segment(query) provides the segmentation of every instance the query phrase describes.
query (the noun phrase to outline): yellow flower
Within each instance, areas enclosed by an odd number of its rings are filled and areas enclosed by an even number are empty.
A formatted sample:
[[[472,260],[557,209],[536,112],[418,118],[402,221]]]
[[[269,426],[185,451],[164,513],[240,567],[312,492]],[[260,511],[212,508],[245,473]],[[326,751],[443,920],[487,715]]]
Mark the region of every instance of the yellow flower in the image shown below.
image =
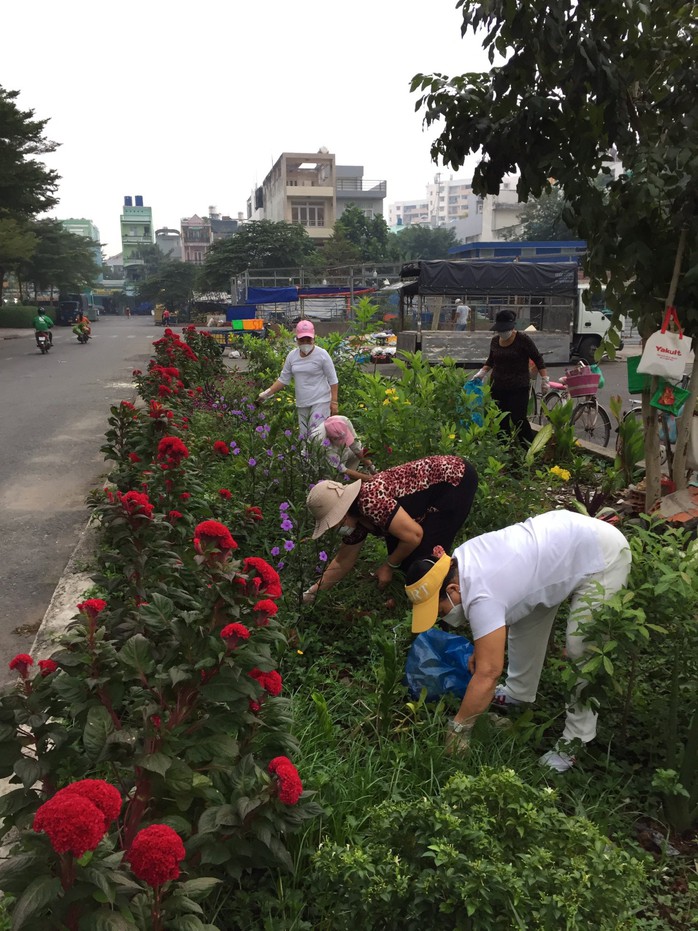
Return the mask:
[[[570,480],[571,474],[569,471],[558,466],[550,467],[550,473],[556,475],[562,480],[566,482]]]
[[[456,437],[456,435],[454,434],[449,434],[449,438],[450,440],[454,440]]]
[[[297,654],[302,656],[305,653],[301,650],[296,650]]]
[[[391,399],[387,398],[385,400],[384,398],[383,405],[385,406],[390,404],[390,400]]]

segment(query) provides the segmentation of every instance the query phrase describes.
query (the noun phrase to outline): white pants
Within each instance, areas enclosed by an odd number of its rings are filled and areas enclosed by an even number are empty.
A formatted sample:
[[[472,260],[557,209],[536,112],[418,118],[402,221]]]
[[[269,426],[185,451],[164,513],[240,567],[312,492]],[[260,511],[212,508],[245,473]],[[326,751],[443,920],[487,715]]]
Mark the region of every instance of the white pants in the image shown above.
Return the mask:
[[[569,659],[577,660],[585,653],[585,642],[577,632],[579,625],[591,617],[593,606],[600,604],[626,584],[631,564],[631,553],[626,539],[615,527],[599,520],[596,530],[604,560],[604,569],[588,577],[572,594],[566,633],[566,648]],[[524,702],[531,702],[535,700],[553,622],[558,610],[559,605],[552,607],[540,606],[529,615],[508,627],[508,668],[504,691],[509,697]],[[568,741],[577,739],[585,743],[596,737],[597,713],[588,706],[576,700],[568,709],[562,739]],[[587,682],[580,678],[576,688],[577,695]]]
[[[307,436],[311,431],[330,416],[330,407],[331,401],[329,400],[320,402],[310,406],[302,407],[297,407],[297,411],[299,423],[299,429],[301,437]]]

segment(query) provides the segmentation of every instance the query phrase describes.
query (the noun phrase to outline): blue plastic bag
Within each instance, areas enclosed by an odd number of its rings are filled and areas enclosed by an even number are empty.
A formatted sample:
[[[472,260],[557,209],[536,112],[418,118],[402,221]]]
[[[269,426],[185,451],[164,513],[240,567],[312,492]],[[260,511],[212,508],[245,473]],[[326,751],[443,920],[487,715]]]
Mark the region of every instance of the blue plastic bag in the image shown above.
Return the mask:
[[[465,637],[444,631],[435,627],[418,635],[413,642],[407,655],[404,681],[413,699],[417,699],[424,687],[427,691],[427,701],[435,701],[443,694],[450,693],[460,699],[464,694],[471,677],[468,667],[468,662],[474,651],[472,643]]]
[[[478,378],[473,377],[463,385],[463,396],[457,404],[457,411],[461,417],[460,423],[465,426],[471,421],[477,425],[482,427],[484,421],[482,413],[484,405],[483,395],[482,380]]]

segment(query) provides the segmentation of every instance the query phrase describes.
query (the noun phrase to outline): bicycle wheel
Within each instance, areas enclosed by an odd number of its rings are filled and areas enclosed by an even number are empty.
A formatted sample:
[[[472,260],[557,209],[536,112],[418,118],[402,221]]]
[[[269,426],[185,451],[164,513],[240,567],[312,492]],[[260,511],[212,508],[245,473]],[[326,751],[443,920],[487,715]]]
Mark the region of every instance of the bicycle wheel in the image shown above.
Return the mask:
[[[611,424],[609,414],[603,407],[592,400],[586,400],[577,405],[573,410],[572,421],[575,434],[579,439],[605,447],[609,444]]]
[[[622,420],[624,421],[632,419],[637,421],[641,429],[644,429],[643,424],[642,408],[634,408],[627,411],[623,416]],[[620,454],[622,450],[622,439],[619,431],[616,431],[617,435],[615,444],[616,452]]]
[[[658,423],[659,439],[660,462],[661,466],[665,466],[668,460],[667,439],[661,418]],[[638,407],[627,411],[623,417],[623,421],[631,418],[635,420],[639,423],[641,429],[644,434],[644,425],[642,408]],[[621,453],[622,445],[622,441],[619,432],[617,432],[616,447],[616,452]]]
[[[565,403],[567,399],[564,397],[563,393],[557,390],[550,390],[542,400],[541,407],[540,420],[541,424],[546,419],[546,410],[550,410]]]

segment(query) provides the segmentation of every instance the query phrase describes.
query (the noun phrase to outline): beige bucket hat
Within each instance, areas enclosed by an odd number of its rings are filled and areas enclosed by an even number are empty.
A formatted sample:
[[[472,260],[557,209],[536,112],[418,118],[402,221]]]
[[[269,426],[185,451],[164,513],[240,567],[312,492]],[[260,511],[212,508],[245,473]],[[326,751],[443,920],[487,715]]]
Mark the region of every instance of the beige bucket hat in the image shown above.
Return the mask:
[[[348,484],[331,480],[322,480],[309,493],[306,503],[312,515],[315,519],[315,526],[312,536],[314,540],[341,521],[358,495],[362,484],[361,479]]]

